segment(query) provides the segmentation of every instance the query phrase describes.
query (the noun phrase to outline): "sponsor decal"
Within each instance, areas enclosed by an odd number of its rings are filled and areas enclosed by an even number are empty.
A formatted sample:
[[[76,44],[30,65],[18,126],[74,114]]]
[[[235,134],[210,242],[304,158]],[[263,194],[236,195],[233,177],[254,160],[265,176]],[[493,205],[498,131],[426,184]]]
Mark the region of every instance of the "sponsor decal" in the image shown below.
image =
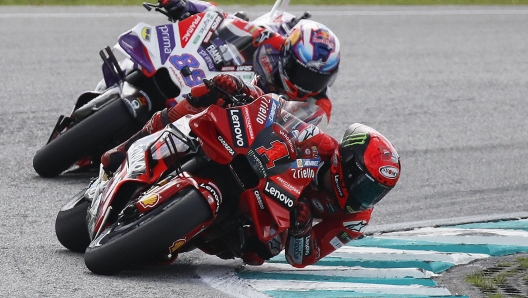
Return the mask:
[[[215,64],[221,64],[223,61],[223,59],[219,51],[215,45],[214,44],[210,44],[206,49],[207,52],[214,61]]]
[[[294,198],[290,197],[287,192],[278,185],[276,183],[269,181],[267,181],[265,186],[264,188],[264,192],[271,197],[276,201],[280,203],[285,207],[289,209],[293,208],[294,204]]]
[[[159,195],[160,194],[155,193],[153,194],[151,194],[139,200],[139,203],[142,207],[147,209],[150,208],[154,207],[158,203],[160,198]]]
[[[267,177],[267,173],[265,168],[264,167],[264,166],[258,157],[253,150],[249,150],[248,152],[248,156],[251,156],[254,161],[255,161],[255,165],[257,168],[256,170],[260,173],[260,177],[264,178]]]
[[[280,129],[279,132],[279,133],[287,143],[289,148],[289,150],[291,153],[295,153],[296,152],[295,147],[293,143],[293,142],[290,137],[284,130]]]
[[[180,240],[176,240],[169,248],[169,251],[171,254],[175,252],[186,243],[186,240],[184,239],[178,239]]]
[[[253,66],[251,65],[240,65],[238,66],[237,66],[236,70],[239,71],[253,71]]]
[[[293,262],[297,264],[301,264],[303,259],[303,253],[304,239],[302,238],[291,238],[290,241],[290,246],[289,251],[293,254],[292,256]]]
[[[268,57],[264,55],[260,57],[260,63],[262,67],[265,71],[267,73],[271,73],[273,69],[270,62]]]
[[[216,212],[218,212],[222,200],[219,189],[218,190],[217,186],[209,182],[207,184],[203,183],[201,183],[198,185],[202,188],[206,189],[212,196],[212,197],[216,203]]]
[[[399,173],[398,169],[396,167],[392,166],[382,166],[384,167],[380,167],[379,170],[380,174],[386,178],[391,179],[395,179],[398,177]]]
[[[209,31],[206,35],[203,40],[203,44],[204,42],[205,44],[209,43],[210,39],[212,36],[213,35],[213,31]]]
[[[175,42],[174,33],[171,25],[163,25],[161,26],[157,26],[156,29],[158,38],[158,42],[160,53],[160,59],[163,65],[166,62],[175,46]]]
[[[143,39],[144,40],[150,42],[151,34],[151,27],[144,27],[141,31],[141,35]]]
[[[230,71],[235,71],[235,67],[233,66],[225,66],[221,68],[221,71],[227,72]]]
[[[265,209],[262,199],[261,195],[259,191],[260,190],[255,190],[254,193],[257,200],[257,202],[261,210],[264,210]]]
[[[317,43],[326,45],[328,48],[333,49],[335,48],[335,42],[334,38],[330,35],[328,31],[323,29],[319,29],[315,30],[312,30],[311,34],[311,38],[310,42],[313,44]]]
[[[233,148],[231,148],[231,146],[225,141],[223,137],[219,136],[218,135],[218,139],[220,142],[229,153],[232,156],[236,155],[235,154],[235,152]]]
[[[216,30],[218,26],[221,22],[223,18],[221,16],[217,16],[214,20],[211,26],[210,30],[212,31]]]
[[[277,102],[274,100],[273,99],[271,108],[269,112],[268,120],[270,123],[275,122],[275,119],[277,107]]]
[[[182,48],[185,48],[191,37],[192,36],[201,20],[201,16],[197,14],[187,18],[184,22],[180,22],[179,32],[181,37],[180,39],[181,39]],[[186,28],[185,27],[182,23],[188,24],[190,21],[190,25]]]
[[[309,125],[309,126],[302,130],[298,138],[298,141],[301,142],[306,141],[306,140],[311,138],[316,135],[320,134],[320,129],[317,127],[313,125]]]
[[[312,253],[312,249],[310,244],[311,236],[312,235],[307,235],[304,239],[304,256],[310,256]]]
[[[268,246],[270,251],[272,255],[276,255],[280,253],[283,249],[284,248],[281,239],[281,234],[278,234],[269,241],[268,242]]]
[[[248,147],[248,143],[245,126],[242,117],[242,113],[240,109],[230,109],[228,110],[230,125],[231,123],[233,142],[234,140],[235,147],[240,148],[244,148]]]
[[[348,233],[344,231],[342,232],[338,235],[338,239],[344,244],[346,244],[352,240],[348,234]]]
[[[215,71],[216,69],[215,65],[212,59],[206,51],[205,51],[201,46],[197,51],[200,56],[205,60],[207,67],[210,71]]]
[[[271,168],[275,167],[275,163],[276,161],[289,156],[289,153],[286,144],[280,141],[276,140],[272,142],[271,141],[271,146],[270,148],[266,148],[263,146],[256,148],[255,151],[262,156],[266,157],[268,161],[266,165],[267,169],[271,169]]]
[[[337,237],[333,237],[330,241],[330,244],[336,249],[342,248],[343,244]]]
[[[339,174],[335,174],[333,175],[334,183],[335,187],[340,197],[345,197],[345,195],[341,186],[341,181],[340,176]]]
[[[209,29],[210,25],[216,14],[214,13],[207,13],[203,21],[203,22],[198,30],[198,34],[202,34],[207,30]]]
[[[245,122],[247,126],[247,131],[249,134],[251,140],[254,140],[255,138],[254,133],[251,122],[249,115],[249,114],[246,107],[243,107],[244,112],[243,113],[243,114],[245,118]]]
[[[318,159],[303,159],[303,167],[313,167],[317,168],[319,165],[320,160]]]
[[[313,197],[311,201],[312,203],[312,204],[316,209],[317,210],[322,213],[324,212],[324,208],[320,201],[314,198]]]
[[[273,36],[274,34],[273,32],[268,30],[263,30],[257,38],[257,43],[261,43],[266,40]]]
[[[148,111],[150,108],[150,101],[146,94],[142,91],[139,91],[141,95],[140,96],[132,97],[133,96],[127,97],[123,97],[124,101],[130,108],[129,110],[133,113],[133,117],[136,118],[138,115],[143,113],[144,107],[147,107]]]
[[[366,142],[368,135],[368,133],[356,133],[358,134],[353,134],[346,137],[342,140],[341,144],[343,147],[347,147],[355,145],[364,145]]]
[[[324,61],[323,63],[322,59],[318,59],[320,60],[316,60],[308,61],[306,64],[306,65],[308,68],[321,69],[322,66],[324,66]]]
[[[355,232],[362,233],[365,229],[367,225],[367,223],[365,220],[361,220],[359,221],[353,221],[343,222],[343,226],[347,229]]]
[[[335,207],[332,203],[327,203],[329,204],[326,204],[327,209],[330,214],[332,214],[336,212],[336,208]]]
[[[298,168],[296,169],[291,169],[293,172],[293,178],[298,179],[314,178],[315,176],[315,170],[311,168]]]
[[[301,192],[295,187],[285,180],[279,176],[277,176],[276,179],[276,181],[280,182],[283,185],[289,190],[298,196],[299,196]]]
[[[256,121],[260,124],[264,124],[267,117],[268,110],[270,102],[270,98],[266,96],[264,96],[260,102],[259,110],[258,112]]]

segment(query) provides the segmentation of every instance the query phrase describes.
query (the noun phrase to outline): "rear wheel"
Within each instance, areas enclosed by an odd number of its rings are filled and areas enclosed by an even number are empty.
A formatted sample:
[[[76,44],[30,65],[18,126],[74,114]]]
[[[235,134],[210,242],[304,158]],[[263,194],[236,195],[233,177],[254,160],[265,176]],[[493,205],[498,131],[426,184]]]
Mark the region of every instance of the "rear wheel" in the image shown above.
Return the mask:
[[[72,166],[79,160],[94,153],[108,150],[116,137],[117,136],[125,140],[132,135],[133,131],[129,132],[128,135],[122,135],[132,127],[140,128],[124,104],[121,100],[115,100],[100,110],[70,128],[47,144],[36,153],[33,160],[33,167],[38,174],[43,177],[55,177]],[[107,148],[103,148],[106,144]]]
[[[57,238],[64,247],[75,252],[84,252],[90,243],[90,237],[88,231],[86,220],[87,213],[90,203],[84,197],[85,189],[62,207],[57,216],[55,224],[55,230]]]
[[[104,231],[95,239],[91,242],[85,253],[84,258],[87,268],[97,274],[110,275],[131,267],[148,261],[157,256],[175,241],[184,237],[190,232],[212,216],[212,212],[205,198],[195,188],[188,191],[181,191],[162,205],[132,221],[125,222],[121,220]]]

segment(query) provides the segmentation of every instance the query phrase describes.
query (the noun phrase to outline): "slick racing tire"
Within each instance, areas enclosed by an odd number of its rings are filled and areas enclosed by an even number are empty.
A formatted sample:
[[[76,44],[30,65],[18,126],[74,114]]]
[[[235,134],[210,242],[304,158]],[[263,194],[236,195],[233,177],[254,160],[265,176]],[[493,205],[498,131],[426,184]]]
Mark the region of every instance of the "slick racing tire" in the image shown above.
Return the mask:
[[[105,151],[112,148],[100,148],[103,146],[112,142],[116,136],[125,137],[122,133],[131,127],[138,126],[122,100],[115,100],[109,104],[72,127],[47,144],[36,153],[33,160],[33,167],[38,174],[43,177],[53,177],[57,176],[69,168],[82,158],[93,154],[97,151],[103,149]]]
[[[193,187],[189,192],[183,191],[178,193],[158,207],[132,221],[125,222],[119,221],[105,230],[91,242],[85,252],[84,258],[87,268],[94,273],[104,275],[111,275],[138,265],[146,263],[158,256],[165,251],[177,240],[185,237],[188,233],[208,219],[212,217],[212,212],[207,200]]]
[[[83,197],[86,190],[86,188],[62,207],[57,216],[55,223],[55,230],[57,238],[64,247],[74,252],[84,252],[90,243],[90,238],[86,221],[87,211],[90,205],[90,203]]]

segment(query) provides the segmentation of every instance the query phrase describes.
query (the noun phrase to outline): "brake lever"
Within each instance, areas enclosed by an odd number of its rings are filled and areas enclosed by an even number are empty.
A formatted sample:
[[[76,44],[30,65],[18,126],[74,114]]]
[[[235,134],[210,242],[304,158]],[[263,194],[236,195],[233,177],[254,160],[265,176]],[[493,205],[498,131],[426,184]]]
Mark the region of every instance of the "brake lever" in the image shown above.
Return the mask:
[[[218,87],[213,81],[214,80],[203,79],[203,82],[209,90],[215,90],[227,96],[230,102],[230,104],[241,105],[242,105],[245,103],[241,100],[240,100],[236,97],[230,94],[226,91]],[[243,94],[241,95],[245,97],[245,94]]]

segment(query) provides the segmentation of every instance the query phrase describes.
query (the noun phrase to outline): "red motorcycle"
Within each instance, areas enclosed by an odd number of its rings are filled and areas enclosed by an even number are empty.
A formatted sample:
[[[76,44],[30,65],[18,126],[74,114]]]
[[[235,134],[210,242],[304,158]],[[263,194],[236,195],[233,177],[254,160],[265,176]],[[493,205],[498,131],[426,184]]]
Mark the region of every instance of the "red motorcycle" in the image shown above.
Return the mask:
[[[248,250],[249,237],[257,237],[258,241],[265,243],[290,228],[290,215],[303,189],[311,182],[320,162],[316,143],[301,151],[295,142],[299,132],[319,129],[288,112],[306,109],[306,103],[285,101],[279,95],[267,94],[248,104],[243,104],[233,97],[231,107],[211,106],[200,114],[178,120],[161,131],[136,141],[127,151],[127,158],[110,179],[101,169],[99,177],[61,208],[56,220],[56,234],[62,245],[73,251],[84,252],[85,265],[94,273],[109,275],[143,263],[175,260],[177,254],[197,248],[205,252],[225,259],[239,257]]]

